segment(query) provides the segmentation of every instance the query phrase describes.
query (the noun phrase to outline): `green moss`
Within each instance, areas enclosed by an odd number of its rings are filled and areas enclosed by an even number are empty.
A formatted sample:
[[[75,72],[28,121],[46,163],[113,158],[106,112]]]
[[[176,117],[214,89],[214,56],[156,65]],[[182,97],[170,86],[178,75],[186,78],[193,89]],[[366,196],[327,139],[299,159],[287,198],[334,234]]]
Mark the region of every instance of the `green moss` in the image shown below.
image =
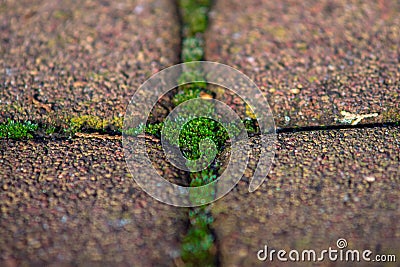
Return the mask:
[[[188,121],[178,133],[178,127],[173,127],[174,122],[168,122],[173,125],[167,125],[168,132],[163,133],[166,139],[172,142],[179,133],[178,143],[173,145],[178,145],[186,158],[194,161],[202,156],[213,156],[222,149],[229,136],[223,126],[216,121],[203,117],[199,117]],[[189,213],[190,224],[189,229],[182,242],[181,252],[181,256],[186,266],[216,266],[214,247],[213,243],[214,239],[209,227],[213,220],[211,214],[206,211],[204,207],[191,209]],[[178,0],[179,5],[182,17],[183,25],[183,33],[185,37],[182,44],[182,52],[181,57],[183,62],[199,61],[203,59],[204,53],[202,34],[206,30],[208,22],[208,18],[207,14],[212,0]],[[207,86],[203,72],[199,72],[197,67],[193,65],[193,70],[187,69],[179,78],[178,83],[191,83],[180,86],[180,92],[177,93],[172,100],[173,104],[176,106],[188,100],[200,97],[201,92],[207,92]],[[191,182],[190,186],[195,187],[207,184],[211,182],[217,178],[215,171],[209,167],[199,172],[190,173]],[[204,144],[207,139],[212,142],[206,142],[207,146],[212,144],[216,145],[200,151],[200,143]],[[202,111],[208,112],[207,106],[199,107]],[[206,194],[214,194],[213,189],[209,192],[202,192]],[[190,106],[194,111],[198,110],[197,107]],[[191,195],[194,199],[198,199],[198,196]],[[159,127],[152,130],[158,131]],[[211,196],[199,196],[207,198]]]
[[[189,213],[190,225],[189,229],[182,242],[181,251],[181,256],[186,266],[216,266],[216,260],[214,246],[214,238],[210,228],[213,218],[203,205],[202,207],[192,209]],[[200,141],[208,138],[216,145],[217,151],[221,151],[225,143],[229,137],[226,131],[221,124],[211,119],[201,117],[192,120],[185,124],[180,133],[179,138],[179,144],[186,158],[193,159],[200,157],[201,152],[199,148]],[[215,165],[213,169],[209,167],[201,171],[190,174],[191,183],[190,184],[191,188],[209,184],[217,178]],[[204,195],[200,196],[192,195],[194,201],[201,199],[213,199],[215,192],[213,188],[209,188],[210,190],[206,191],[202,191]]]
[[[204,55],[203,44],[203,40],[199,38],[195,37],[188,37],[190,38],[186,38],[183,40],[182,49],[182,53],[181,55],[183,62],[197,61],[202,60]]]
[[[214,171],[208,168],[199,172],[195,172],[190,174],[191,181],[190,185],[191,187],[195,187],[205,185],[210,183],[216,180],[217,176]]]
[[[199,158],[201,152],[199,148],[200,141],[207,138],[211,140],[216,146],[219,151],[225,143],[229,137],[226,131],[221,124],[213,120],[206,118],[200,117],[202,118],[197,118],[185,124],[180,133],[179,140],[179,145],[185,157],[192,160]]]
[[[144,128],[145,130],[145,125],[143,124],[141,124],[135,128],[124,129],[122,132],[123,132],[123,134],[130,136],[136,136],[143,132]]]
[[[123,130],[123,133],[127,135],[134,136],[136,136],[144,132],[151,135],[158,137],[162,136],[161,135],[161,130],[163,126],[163,123],[156,123],[152,124],[147,124],[146,126],[143,124],[141,124],[135,128],[132,128]]]
[[[23,138],[32,138],[33,136],[32,134],[38,129],[38,125],[34,124],[29,121],[23,122],[17,122],[13,120],[9,119],[8,118],[7,122],[0,124],[0,138],[22,139]]]
[[[104,130],[106,128],[107,124],[106,120],[103,119],[97,116],[89,115],[83,115],[78,117],[74,117],[70,119],[70,124],[71,130],[75,132],[84,129]]]
[[[124,119],[125,118],[121,117],[114,116],[112,120],[111,121],[111,125],[118,129],[120,132],[123,127],[123,123]]]
[[[246,119],[242,121],[248,133],[259,133],[260,131],[257,120],[255,119]]]
[[[181,257],[186,266],[216,266],[216,261],[214,243],[214,238],[210,228],[213,219],[210,213],[202,206],[189,211],[190,226],[186,236],[183,238],[181,248]],[[205,139],[209,139],[216,145],[217,151],[221,151],[225,143],[229,137],[226,131],[221,124],[208,118],[201,117],[191,120],[185,124],[181,130],[179,136],[179,145],[185,157],[192,160],[200,157],[201,153],[199,146],[200,142]],[[199,172],[190,173],[190,177],[191,181],[190,186],[195,187],[207,184],[213,181],[217,178],[215,167],[213,169],[209,167]],[[208,192],[203,191],[204,195],[201,196],[191,195],[195,202],[200,198],[204,199],[213,198],[215,191],[211,188]]]
[[[197,98],[200,96],[201,90],[198,88],[188,88],[181,91],[175,95],[174,96],[172,100],[172,103],[176,106],[188,100],[192,99]]]
[[[114,117],[110,120],[111,119],[106,119],[93,115],[81,115],[83,116],[74,117],[69,120],[69,128],[65,132],[73,133],[84,130],[91,130],[103,132],[107,129],[111,129],[117,131],[121,131],[123,124],[123,117]]]
[[[157,123],[155,124],[150,124],[146,125],[146,133],[150,134],[154,136],[159,137],[161,136],[161,130],[163,126],[163,123]]]
[[[206,211],[204,207],[199,207],[201,208],[196,208],[189,211],[190,227],[187,234],[184,238],[182,243],[181,256],[187,267],[188,266],[215,266],[215,256],[213,250],[212,252],[214,239],[212,234],[209,229],[209,225],[213,222],[212,216]]]
[[[203,74],[193,70],[194,71],[187,71],[183,72],[178,81],[179,84],[184,84],[179,87],[179,91],[172,99],[172,103],[176,106],[186,101],[191,99],[200,97],[200,93],[203,91],[207,91],[207,84],[203,76]]]
[[[56,131],[56,127],[53,125],[47,125],[45,128],[45,132],[47,135],[51,135],[52,134]]]
[[[208,12],[211,2],[210,0],[179,0],[179,4],[182,16],[184,27],[184,32],[186,36],[193,36],[197,33],[201,33],[205,32],[208,22],[208,15],[207,17]]]

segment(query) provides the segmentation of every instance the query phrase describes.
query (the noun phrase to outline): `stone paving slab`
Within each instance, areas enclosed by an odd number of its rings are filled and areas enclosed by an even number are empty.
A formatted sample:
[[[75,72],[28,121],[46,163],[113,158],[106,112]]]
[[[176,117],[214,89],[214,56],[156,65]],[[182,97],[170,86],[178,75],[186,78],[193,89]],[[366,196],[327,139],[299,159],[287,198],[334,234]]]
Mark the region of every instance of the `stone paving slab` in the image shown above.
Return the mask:
[[[27,1],[3,1],[0,6],[0,75],[1,79],[0,98],[1,121],[8,117],[21,120],[29,120],[49,122],[62,121],[72,116],[93,115],[112,122],[115,117],[123,117],[126,106],[134,92],[149,76],[166,67],[178,63],[180,38],[178,19],[173,1],[167,0],[156,0],[80,1]]]
[[[376,123],[400,121],[400,73],[399,69],[400,45],[400,2],[393,0],[369,1],[325,0],[285,1],[252,0],[244,2],[239,0],[218,0],[210,14],[210,25],[206,37],[206,59],[227,64],[242,71],[255,81],[260,88],[267,96],[279,127],[330,125],[350,124],[356,120],[343,117],[342,111],[360,115],[378,113],[377,117],[363,119],[360,123]]]
[[[331,247],[335,250],[337,238],[347,239],[349,249],[370,249],[374,253],[397,254],[397,262],[400,256],[400,154],[400,128],[381,128],[302,132],[279,135],[277,152],[274,164],[268,178],[260,188],[253,193],[248,193],[248,182],[241,181],[237,187],[224,198],[212,204],[212,212],[215,219],[213,226],[219,246],[221,266],[251,266],[255,265],[282,266],[280,262],[261,262],[257,260],[257,252],[266,245],[271,249],[284,249],[288,252],[292,249],[314,249],[318,251]],[[342,266],[326,261],[321,266]],[[253,174],[249,171],[244,175],[248,178]],[[255,167],[254,157],[249,163]],[[397,263],[388,266],[399,266]],[[350,266],[351,262],[343,265]],[[293,262],[287,266],[294,266]]]
[[[166,205],[156,201],[139,188],[127,171],[120,140],[107,140],[79,138],[79,139],[52,141],[48,140],[24,141],[1,140],[0,149],[0,266],[66,266],[172,266],[179,255],[181,238],[185,234],[187,210]]]

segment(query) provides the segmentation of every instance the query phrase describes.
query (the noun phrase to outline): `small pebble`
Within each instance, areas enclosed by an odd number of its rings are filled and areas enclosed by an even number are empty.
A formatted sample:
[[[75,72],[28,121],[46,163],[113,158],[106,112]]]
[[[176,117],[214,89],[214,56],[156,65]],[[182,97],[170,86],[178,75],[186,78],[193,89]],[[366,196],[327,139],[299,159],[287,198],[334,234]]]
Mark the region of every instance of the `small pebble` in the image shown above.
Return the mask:
[[[375,181],[375,177],[370,176],[366,176],[365,178],[364,176],[364,180],[366,180],[366,181],[371,183]]]
[[[292,89],[291,88],[291,93],[295,94],[299,94],[300,93],[300,89],[296,88]]]
[[[200,98],[205,99],[213,99],[212,95],[208,94],[204,92],[201,92],[200,94]]]

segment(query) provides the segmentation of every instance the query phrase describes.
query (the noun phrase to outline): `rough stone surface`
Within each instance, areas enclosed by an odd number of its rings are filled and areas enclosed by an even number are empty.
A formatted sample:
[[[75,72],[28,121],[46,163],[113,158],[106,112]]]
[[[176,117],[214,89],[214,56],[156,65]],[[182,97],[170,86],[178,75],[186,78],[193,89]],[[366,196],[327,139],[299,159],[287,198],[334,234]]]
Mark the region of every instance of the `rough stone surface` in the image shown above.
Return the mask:
[[[165,205],[148,196],[133,180],[127,169],[120,140],[80,139],[52,141],[22,141],[0,140],[0,266],[54,266],[172,266],[180,251],[180,241],[185,232],[185,228],[187,210]]]
[[[264,0],[252,0],[244,2],[239,0],[221,0],[216,2],[210,16],[210,26],[206,36],[206,59],[227,64],[242,71],[255,81],[268,98],[279,127],[307,126],[338,124],[348,124],[355,120],[343,120],[342,111],[360,115],[365,114],[378,113],[377,117],[363,119],[360,123],[400,121],[400,74],[399,70],[400,40],[400,5],[398,1],[390,0],[359,2],[343,0],[272,1]]]
[[[288,251],[292,249],[314,249],[318,251],[331,247],[336,249],[336,241],[340,238],[345,238],[348,243],[348,249],[370,249],[374,254],[394,254],[400,258],[400,228],[398,223],[400,216],[400,127],[395,128],[380,128],[303,132],[279,135],[275,162],[266,182],[255,193],[248,193],[248,182],[242,182],[223,199],[212,204],[212,209],[215,220],[212,226],[216,234],[220,256],[221,266],[249,266],[267,264],[257,260],[257,252],[266,245],[271,249],[284,249]],[[275,261],[270,266],[279,266],[283,264]],[[323,266],[333,266],[331,262],[325,261]],[[250,170],[245,175],[248,179],[252,174]],[[249,166],[254,166],[255,162],[253,157]],[[352,265],[346,262],[344,266]],[[399,266],[395,264],[387,266]]]
[[[179,61],[179,44],[180,40],[178,20],[173,3],[169,0],[144,1],[140,0],[96,1],[68,1],[3,1],[0,5],[0,67],[1,71],[0,98],[1,121],[8,117],[21,120],[31,120],[48,123],[61,123],[71,116],[93,115],[111,121],[116,117],[123,117],[127,105],[134,92],[149,76],[162,69]]]

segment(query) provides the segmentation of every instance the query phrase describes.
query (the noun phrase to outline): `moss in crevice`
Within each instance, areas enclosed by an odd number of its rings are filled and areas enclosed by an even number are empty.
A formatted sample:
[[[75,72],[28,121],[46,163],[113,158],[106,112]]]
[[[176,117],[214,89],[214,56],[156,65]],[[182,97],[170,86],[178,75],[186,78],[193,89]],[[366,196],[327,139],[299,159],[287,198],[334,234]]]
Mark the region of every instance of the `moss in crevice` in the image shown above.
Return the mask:
[[[186,235],[183,240],[181,247],[181,256],[186,266],[216,266],[216,251],[214,243],[214,237],[209,228],[209,226],[213,221],[211,214],[207,211],[205,207],[198,207],[200,208],[195,208],[189,211],[189,215],[190,225],[189,229]]]
[[[8,118],[7,122],[0,124],[0,138],[22,139],[27,138],[33,138],[33,136],[34,132],[38,130],[38,125],[31,122],[30,121],[20,122],[9,119]]]
[[[141,124],[138,126],[134,128],[131,128],[122,130],[122,133],[129,136],[136,136],[144,132],[144,133],[152,135],[159,138],[161,137],[161,130],[163,126],[163,123],[152,123],[154,124],[150,124],[144,125],[146,124]]]
[[[187,62],[196,61],[202,60],[204,56],[203,41],[201,38],[193,37],[188,37],[190,38],[185,38],[183,41],[182,48],[182,52],[181,57],[183,62]]]
[[[214,236],[210,228],[214,218],[205,206],[193,208],[189,212],[189,218],[190,226],[188,231],[182,242],[181,249],[181,256],[186,266],[216,266],[217,262],[216,252]],[[191,159],[195,159],[199,158],[201,152],[199,148],[200,141],[206,138],[210,139],[216,146],[218,152],[221,152],[229,137],[227,132],[221,124],[211,119],[201,117],[192,120],[185,124],[180,133],[179,138],[179,144],[186,158]],[[218,166],[214,163],[207,168],[197,172],[190,173],[190,186],[195,187],[205,185],[214,181],[217,177],[217,172]],[[209,198],[213,199],[214,191],[211,187],[210,195],[192,196],[196,202],[199,198]]]
[[[54,125],[45,125],[44,130],[44,131],[46,134],[47,135],[51,135],[57,131],[57,127]]]
[[[208,22],[208,13],[211,2],[210,0],[179,0],[178,2],[181,13],[183,25],[183,34],[181,58],[183,62],[201,61],[204,57],[204,40],[202,35],[206,30]],[[179,83],[196,82],[189,85],[180,86],[180,92],[174,97],[172,102],[175,106],[187,100],[199,97],[201,92],[206,90],[207,86],[203,74],[198,72],[194,70],[186,70],[179,78]]]
[[[196,35],[198,33],[203,33],[207,29],[209,8],[211,4],[211,0],[179,0],[178,2],[180,7],[183,24],[184,28],[183,31],[183,35],[188,37]]]
[[[69,121],[69,125],[65,132],[73,134],[80,131],[95,131],[104,132],[108,130],[112,130],[118,132],[120,132],[123,126],[123,117],[115,117],[112,119],[106,119],[93,115],[81,115],[83,116],[72,117]]]
[[[219,152],[229,138],[228,134],[222,125],[216,121],[208,118],[201,117],[192,120],[185,124],[183,128],[181,129],[179,137],[179,145],[185,157],[192,160],[199,158],[201,152],[199,148],[200,141],[201,141],[207,138],[211,140],[216,145],[218,152]]]
[[[182,242],[181,251],[181,257],[186,266],[214,266],[217,264],[216,259],[216,252],[214,242],[214,237],[210,229],[213,218],[205,206],[194,208],[189,211],[189,218],[190,222],[189,229]],[[207,28],[208,20],[208,12],[211,4],[211,0],[179,0],[178,2],[181,13],[183,25],[183,30],[182,51],[181,58],[183,62],[198,61],[204,59],[204,45],[203,34]],[[183,127],[179,134],[178,145],[187,159],[196,160],[202,155],[199,146],[201,140],[208,139],[214,143],[218,153],[220,152],[229,137],[225,129],[217,122],[207,118],[201,117],[189,121]],[[208,92],[204,74],[194,70],[186,70],[179,78],[179,83],[190,83],[179,87],[180,91],[172,98],[172,103],[176,106],[188,100],[200,97],[202,92]],[[190,185],[194,187],[208,184],[217,178],[216,171],[209,167],[199,172],[191,173],[190,176],[191,181]],[[165,133],[168,140],[168,135],[176,137],[175,133]],[[190,107],[195,110],[197,107]]]

